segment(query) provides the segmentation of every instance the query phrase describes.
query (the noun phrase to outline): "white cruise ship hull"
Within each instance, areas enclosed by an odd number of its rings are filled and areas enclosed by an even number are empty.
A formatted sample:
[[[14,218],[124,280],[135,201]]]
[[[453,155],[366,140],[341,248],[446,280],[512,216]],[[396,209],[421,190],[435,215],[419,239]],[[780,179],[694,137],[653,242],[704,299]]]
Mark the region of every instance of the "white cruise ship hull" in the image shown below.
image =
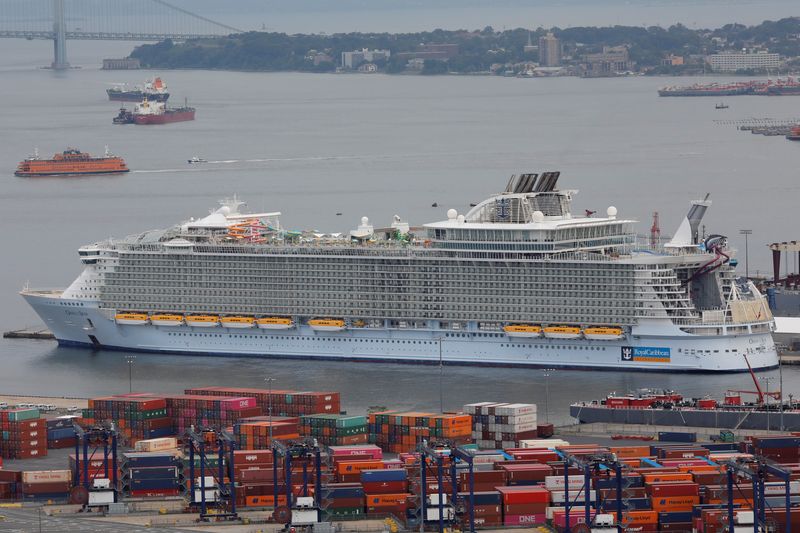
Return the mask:
[[[778,355],[769,332],[705,337],[686,334],[673,325],[643,328],[620,340],[529,338],[511,337],[502,332],[460,330],[359,328],[335,332],[316,331],[303,324],[291,330],[275,331],[256,328],[238,329],[218,325],[213,328],[184,325],[165,327],[155,325],[135,326],[115,323],[113,312],[99,308],[93,300],[61,298],[60,293],[26,292],[22,295],[39,315],[61,344],[109,349],[186,354],[314,358],[417,363],[438,363],[440,354],[443,361],[450,364],[461,364],[658,371],[725,372],[747,371],[746,355],[753,369],[766,369],[778,366]]]

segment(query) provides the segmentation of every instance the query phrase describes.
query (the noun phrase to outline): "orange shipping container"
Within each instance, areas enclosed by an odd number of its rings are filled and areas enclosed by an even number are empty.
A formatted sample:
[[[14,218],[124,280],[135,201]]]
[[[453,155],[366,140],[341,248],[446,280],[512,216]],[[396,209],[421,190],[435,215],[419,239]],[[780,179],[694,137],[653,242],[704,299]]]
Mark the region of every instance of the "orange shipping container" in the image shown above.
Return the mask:
[[[398,494],[381,494],[365,495],[366,505],[368,507],[401,505],[405,504],[410,495],[403,493]]]
[[[658,524],[658,512],[654,511],[630,511],[624,514],[626,522],[630,525],[651,524]]]
[[[623,447],[611,447],[610,451],[615,454],[619,458],[638,458],[650,456],[650,450],[649,446],[625,446]]]
[[[693,476],[689,473],[666,473],[664,474],[644,474],[643,479],[645,484],[680,481],[683,482],[693,482]]]
[[[658,512],[669,511],[691,511],[693,506],[699,504],[699,496],[674,496],[668,497],[652,498],[652,506],[653,510]]]
[[[379,460],[373,460],[369,461],[342,461],[337,463],[337,472],[340,474],[346,474],[359,473],[364,470],[380,470],[384,469],[384,463]]]

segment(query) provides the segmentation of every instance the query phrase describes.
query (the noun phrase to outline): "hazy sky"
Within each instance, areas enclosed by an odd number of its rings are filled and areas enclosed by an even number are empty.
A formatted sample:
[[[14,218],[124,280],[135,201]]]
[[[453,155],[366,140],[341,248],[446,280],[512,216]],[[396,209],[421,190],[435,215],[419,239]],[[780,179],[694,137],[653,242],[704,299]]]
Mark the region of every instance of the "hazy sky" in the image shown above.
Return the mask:
[[[250,29],[263,26],[275,31],[298,32],[387,31],[415,31],[439,28],[452,29],[473,29],[491,25],[497,29],[517,27],[595,25],[669,25],[679,21],[691,27],[716,27],[732,22],[756,24],[764,20],[800,15],[800,3],[796,0],[421,0],[235,0],[224,2],[213,0],[173,0],[173,2]]]

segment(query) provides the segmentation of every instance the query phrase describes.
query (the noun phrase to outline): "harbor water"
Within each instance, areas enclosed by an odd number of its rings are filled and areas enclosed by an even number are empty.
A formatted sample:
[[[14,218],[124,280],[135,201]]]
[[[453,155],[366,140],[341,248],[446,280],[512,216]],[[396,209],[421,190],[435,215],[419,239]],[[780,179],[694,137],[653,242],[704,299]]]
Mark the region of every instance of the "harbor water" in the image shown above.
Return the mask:
[[[179,71],[100,71],[100,58],[126,55],[130,43],[70,43],[70,60],[83,68],[61,73],[31,67],[49,62],[50,42],[0,41],[0,146],[3,275],[0,279],[0,326],[5,330],[37,325],[37,318],[16,293],[27,283],[36,288],[63,288],[81,272],[76,250],[80,245],[169,225],[207,213],[220,198],[238,193],[255,211],[281,211],[284,227],[334,232],[352,230],[363,215],[378,225],[388,224],[395,213],[415,224],[442,219],[449,207],[465,212],[471,203],[503,188],[510,173],[562,170],[561,187],[578,189],[574,211],[618,208],[620,216],[640,219],[639,231],[646,235],[653,211],[659,211],[663,236],[671,234],[688,208],[688,201],[710,192],[714,203],[704,222],[709,233],[723,233],[743,251],[740,228],[750,228],[750,274],[770,269],[768,242],[796,239],[799,145],[780,138],[746,134],[716,121],[796,117],[798,97],[738,97],[729,99],[730,109],[718,110],[710,99],[658,99],[656,88],[687,80],[641,77],[611,79],[383,76]],[[568,403],[643,386],[673,388],[687,396],[722,395],[726,388],[753,389],[749,376],[698,376],[613,372],[557,371],[548,378],[536,369],[418,366],[385,364],[172,356],[137,354],[132,374],[134,388],[167,393],[202,384],[260,386],[267,375],[276,377],[275,388],[341,391],[345,407],[354,411],[377,403],[394,408],[439,410],[440,395],[447,410],[479,399],[549,403],[551,422],[567,421]],[[0,344],[0,387],[4,393],[94,396],[129,390],[125,353],[61,348],[48,341],[3,340]],[[119,103],[108,102],[104,90],[116,82],[140,83],[157,73],[169,84],[175,106],[187,99],[197,110],[196,121],[153,127],[112,125]],[[97,155],[107,146],[125,159],[133,172],[123,176],[23,179],[12,176],[16,163],[37,148],[43,157],[72,146]],[[800,392],[800,370],[785,368],[785,392]],[[210,160],[204,165],[187,165],[192,155]]]

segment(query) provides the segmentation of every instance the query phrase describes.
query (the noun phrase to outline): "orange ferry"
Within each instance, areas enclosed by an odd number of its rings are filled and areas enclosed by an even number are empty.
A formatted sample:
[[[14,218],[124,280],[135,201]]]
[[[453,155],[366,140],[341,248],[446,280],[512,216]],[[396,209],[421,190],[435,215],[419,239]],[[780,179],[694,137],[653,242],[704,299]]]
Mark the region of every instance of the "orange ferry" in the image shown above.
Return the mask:
[[[14,175],[24,177],[85,175],[127,173],[129,169],[123,159],[110,153],[107,148],[103,157],[93,157],[74,148],[69,148],[60,153],[55,154],[52,159],[41,159],[38,155],[38,151],[20,163]]]

